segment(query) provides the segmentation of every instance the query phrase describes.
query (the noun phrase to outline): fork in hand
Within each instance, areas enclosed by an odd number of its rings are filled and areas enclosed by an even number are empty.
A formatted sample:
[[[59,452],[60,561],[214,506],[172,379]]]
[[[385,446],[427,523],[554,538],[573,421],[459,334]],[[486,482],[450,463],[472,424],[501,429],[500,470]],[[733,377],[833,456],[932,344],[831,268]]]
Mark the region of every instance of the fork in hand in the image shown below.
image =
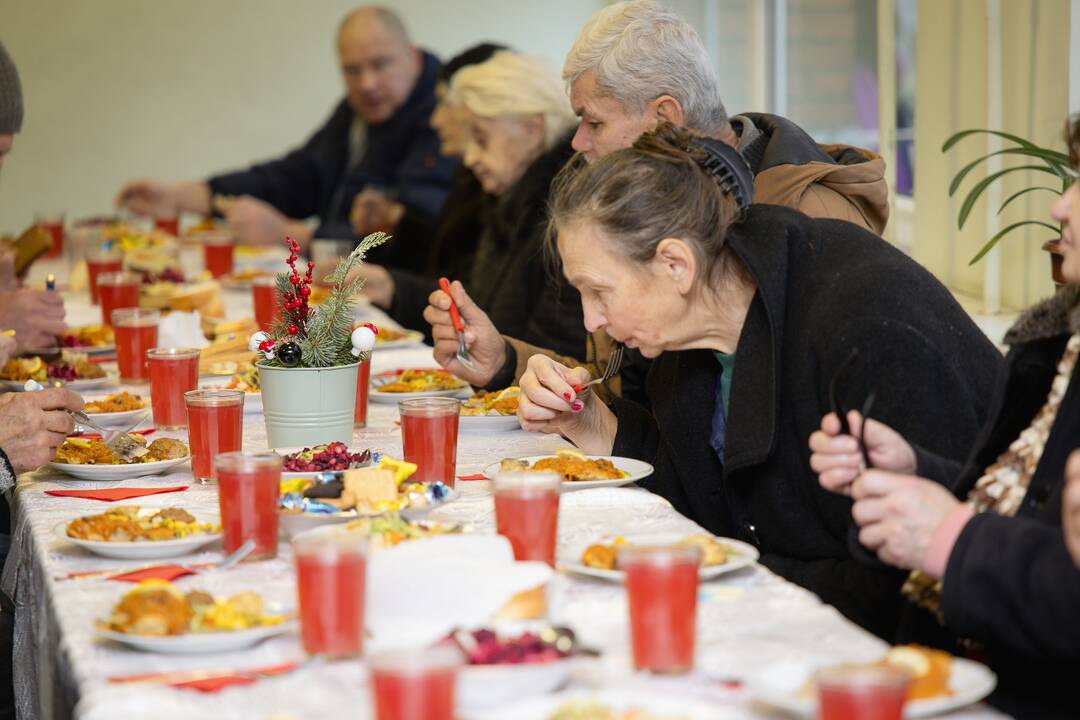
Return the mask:
[[[441,277],[439,280],[440,289],[447,295],[450,300],[450,315],[458,340],[457,359],[468,369],[475,372],[477,369],[470,355],[465,341],[464,326],[458,306],[451,293],[450,282],[446,277]]]
[[[601,376],[584,383],[571,386],[577,396],[593,385],[605,383],[617,374],[620,368],[624,353],[624,346],[617,343],[609,358],[606,366]]]

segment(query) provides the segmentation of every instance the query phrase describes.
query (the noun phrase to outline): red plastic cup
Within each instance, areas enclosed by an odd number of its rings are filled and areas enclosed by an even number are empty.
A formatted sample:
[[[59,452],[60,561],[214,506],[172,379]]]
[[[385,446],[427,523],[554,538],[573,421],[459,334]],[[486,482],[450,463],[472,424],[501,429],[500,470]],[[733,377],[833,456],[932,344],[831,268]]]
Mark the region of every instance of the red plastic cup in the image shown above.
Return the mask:
[[[417,471],[413,477],[416,481],[429,482],[440,481],[450,487],[454,487],[460,401],[454,398],[442,397],[431,397],[399,400],[404,457],[406,461],[417,465]]]
[[[117,360],[121,381],[131,383],[146,383],[149,378],[147,367],[147,353],[157,345],[157,333],[160,314],[158,310],[127,307],[114,310],[111,317],[114,328]]]
[[[456,674],[463,661],[461,654],[454,648],[443,645],[421,650],[401,651],[377,655],[370,662],[376,720],[454,720]]]
[[[902,669],[887,665],[841,665],[820,670],[815,677],[818,690],[819,720],[900,720],[903,715],[910,678]]]
[[[219,454],[242,450],[242,436],[244,392],[239,390],[192,390],[184,393],[188,419],[190,449],[193,475],[205,484],[213,477],[214,461]]]
[[[139,291],[140,285],[139,278],[133,274],[120,272],[98,274],[97,281],[98,292],[102,313],[102,323],[106,325],[112,325],[112,313],[115,309],[124,308],[134,308],[139,306]]]
[[[255,550],[246,559],[250,561],[271,559],[277,557],[278,533],[278,511],[282,458],[277,453],[265,451],[258,453],[228,452],[218,455],[214,461],[214,469],[219,489],[219,503],[223,534],[223,547],[226,554],[233,552],[247,541],[253,539],[256,545]]]
[[[174,214],[155,217],[154,222],[155,228],[175,237],[179,237],[179,214]]]
[[[497,473],[493,479],[494,498],[497,532],[510,540],[516,561],[532,560],[545,562],[554,567],[556,547],[559,500],[562,477],[557,473],[540,472]]]
[[[342,532],[333,534],[301,534],[293,540],[292,545],[296,559],[298,598],[300,613],[302,645],[308,654],[339,658],[359,655],[363,651],[367,539],[357,533]]]
[[[51,240],[51,245],[47,255],[49,257],[58,257],[63,251],[65,220],[65,214],[57,212],[49,213],[38,213],[36,219],[36,224],[49,233]]]
[[[199,350],[188,348],[154,348],[146,352],[146,363],[150,383],[151,399],[154,423],[160,429],[177,429],[187,427],[188,417],[184,393],[197,389],[199,369]]]
[[[276,286],[276,276],[256,277],[252,282],[252,288],[255,319],[261,330],[269,333],[272,329],[273,323],[281,317],[281,302]]]
[[[90,297],[92,304],[99,304],[99,287],[98,282],[101,275],[108,273],[119,273],[122,269],[122,254],[118,249],[98,247],[89,249],[86,256],[87,262]],[[136,288],[136,306],[137,304],[137,286]]]
[[[688,673],[694,665],[698,572],[701,555],[697,548],[672,546],[627,546],[619,549],[617,556],[618,568],[625,570],[634,665],[635,669],[664,674]]]
[[[202,235],[202,239],[204,254],[205,267],[215,278],[230,274],[233,270],[234,248],[232,237],[226,234],[215,234]]]
[[[368,406],[368,401],[371,366],[371,357],[370,354],[367,360],[359,364],[356,397],[354,415],[354,427],[359,428],[365,428]]]

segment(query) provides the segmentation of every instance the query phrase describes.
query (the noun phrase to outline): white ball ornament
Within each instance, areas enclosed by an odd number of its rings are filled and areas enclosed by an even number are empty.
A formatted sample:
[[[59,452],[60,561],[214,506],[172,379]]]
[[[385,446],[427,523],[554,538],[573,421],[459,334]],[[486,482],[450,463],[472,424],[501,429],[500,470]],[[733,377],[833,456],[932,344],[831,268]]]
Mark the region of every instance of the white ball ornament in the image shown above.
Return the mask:
[[[355,356],[359,357],[362,353],[370,352],[374,347],[377,333],[377,329],[369,323],[356,328],[351,335],[352,348],[351,353]]]

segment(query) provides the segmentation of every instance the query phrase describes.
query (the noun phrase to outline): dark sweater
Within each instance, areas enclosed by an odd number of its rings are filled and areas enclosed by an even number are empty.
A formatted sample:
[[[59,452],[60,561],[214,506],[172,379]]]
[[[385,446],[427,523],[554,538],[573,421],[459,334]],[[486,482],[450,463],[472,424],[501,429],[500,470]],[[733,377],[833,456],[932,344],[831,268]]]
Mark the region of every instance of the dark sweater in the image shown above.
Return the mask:
[[[649,460],[657,470],[643,485],[670,500],[678,510],[716,534],[737,537],[757,544],[766,567],[818,594],[852,620],[883,637],[894,637],[902,605],[898,594],[903,572],[857,562],[848,551],[851,500],[822,490],[809,466],[808,438],[830,409],[828,388],[833,375],[855,347],[860,354],[838,380],[839,402],[846,408],[860,407],[871,390],[878,390],[873,416],[948,457],[962,457],[987,415],[987,397],[1002,358],[946,289],[923,268],[870,232],[846,222],[814,219],[780,206],[755,205],[729,230],[727,242],[758,284],[736,350],[723,464],[708,444],[719,365],[710,351],[665,352],[654,361],[647,384],[652,413],[624,399],[613,404],[619,423],[613,453]]]
[[[457,160],[440,155],[438,137],[428,123],[436,102],[434,90],[440,63],[434,56],[424,52],[422,72],[415,86],[403,105],[386,122],[367,126],[365,150],[356,168],[348,169],[350,131],[355,115],[345,100],[341,101],[325,124],[310,137],[305,144],[279,159],[257,164],[246,170],[215,176],[208,181],[212,194],[250,195],[265,201],[290,218],[303,219],[316,215],[320,223],[314,238],[355,239],[348,219],[355,195],[367,186],[388,190],[411,211],[432,218],[440,211],[450,187]],[[372,252],[368,260],[398,267],[420,268],[427,257],[427,245],[399,249],[392,242]]]
[[[1007,518],[989,514],[977,515],[965,526],[951,552],[943,583],[944,632],[929,614],[910,605],[900,639],[942,646],[955,652],[958,638],[976,641],[979,655],[999,674],[999,684],[990,702],[1019,718],[1077,718],[1074,683],[1080,672],[1080,575],[1066,549],[1061,530],[1061,497],[1066,459],[1080,444],[1080,382],[1075,371],[1017,517]],[[1080,329],[1080,289],[1073,287],[1028,312],[1010,332],[1010,349],[1002,375],[992,398],[990,419],[964,467],[942,460],[924,449],[919,450],[919,473],[953,486],[959,497],[965,497],[985,470],[1021,434],[1045,402],[1070,333]],[[1067,314],[1074,314],[1074,329],[1070,329]]]

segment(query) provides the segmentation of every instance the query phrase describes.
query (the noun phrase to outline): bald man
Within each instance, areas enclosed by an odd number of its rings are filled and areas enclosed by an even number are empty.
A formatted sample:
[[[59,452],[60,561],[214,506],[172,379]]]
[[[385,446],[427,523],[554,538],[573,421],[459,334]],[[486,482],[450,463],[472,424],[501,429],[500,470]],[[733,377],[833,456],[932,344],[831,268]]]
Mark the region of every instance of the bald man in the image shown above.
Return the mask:
[[[337,47],[346,93],[326,123],[299,148],[279,159],[201,181],[170,184],[144,179],[125,184],[116,198],[117,205],[144,215],[166,214],[178,210],[202,213],[222,212],[241,243],[261,244],[280,241],[287,233],[303,241],[313,238],[355,239],[348,218],[354,196],[365,188],[379,189],[414,212],[433,217],[440,210],[451,185],[456,161],[440,154],[438,137],[428,123],[436,102],[435,87],[440,64],[435,57],[413,45],[399,16],[383,7],[361,7],[346,16],[339,29]],[[407,268],[413,255],[420,264],[426,256],[426,249],[416,248],[395,265]],[[228,202],[214,202],[214,196],[230,198]],[[318,219],[313,233],[308,218]]]

